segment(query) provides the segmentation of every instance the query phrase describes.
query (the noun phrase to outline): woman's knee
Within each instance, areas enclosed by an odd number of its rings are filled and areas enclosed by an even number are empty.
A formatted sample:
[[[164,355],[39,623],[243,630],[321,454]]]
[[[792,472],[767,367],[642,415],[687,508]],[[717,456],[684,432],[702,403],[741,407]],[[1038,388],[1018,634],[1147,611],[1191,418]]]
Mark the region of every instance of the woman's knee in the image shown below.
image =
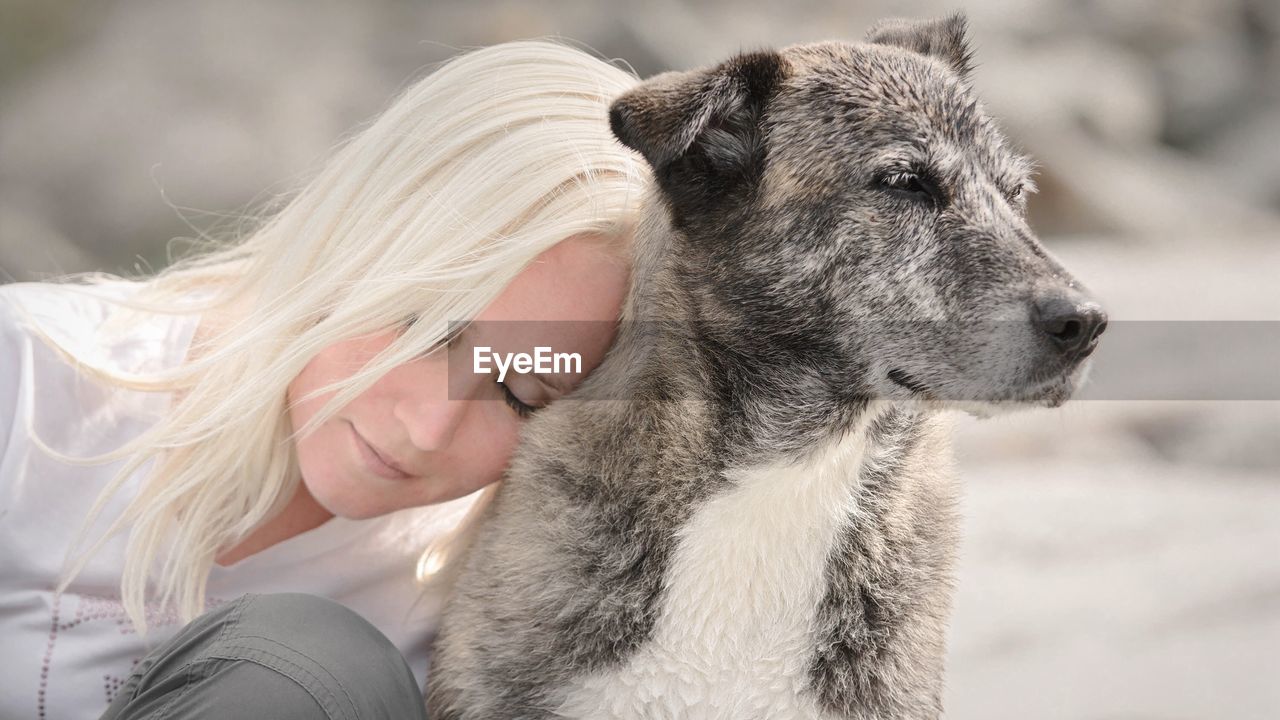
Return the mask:
[[[312,693],[322,706],[340,718],[345,710],[361,718],[412,718],[422,714],[424,705],[418,684],[401,653],[389,639],[358,613],[335,601],[312,595],[296,593],[252,595],[245,602],[233,631],[222,641],[223,647],[215,653],[219,657],[251,661],[289,676]]]
[[[365,666],[381,672],[405,665],[403,657],[391,641],[361,615],[336,601],[314,595],[299,593],[247,595],[234,627],[223,640],[229,642],[237,636],[262,638],[286,646],[344,674],[358,674]]]
[[[145,659],[127,686],[131,700],[121,700],[117,714],[108,713],[104,718],[159,718],[180,709],[175,718],[194,714],[213,717],[243,716],[255,707],[267,716],[286,718],[424,718],[423,700],[416,680],[395,645],[359,614],[332,600],[300,593],[248,595],[202,616]]]

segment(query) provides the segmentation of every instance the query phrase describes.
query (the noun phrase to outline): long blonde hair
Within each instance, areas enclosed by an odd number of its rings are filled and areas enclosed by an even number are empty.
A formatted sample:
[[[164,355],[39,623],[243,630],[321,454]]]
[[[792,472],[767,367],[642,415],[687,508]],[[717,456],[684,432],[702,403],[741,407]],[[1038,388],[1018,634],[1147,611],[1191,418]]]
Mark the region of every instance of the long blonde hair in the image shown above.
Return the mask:
[[[150,279],[126,304],[130,312],[169,313],[244,308],[233,324],[194,344],[187,361],[172,370],[141,376],[94,366],[66,346],[60,349],[102,380],[122,389],[173,393],[173,405],[159,422],[125,446],[90,461],[128,460],[96,500],[72,548],[82,547],[95,520],[129,477],[155,462],[124,510],[93,544],[70,555],[58,590],[62,592],[110,536],[129,528],[121,586],[122,603],[138,632],[146,633],[144,604],[148,579],[155,579],[162,608],[173,604],[184,622],[202,612],[207,578],[215,556],[283,507],[301,480],[293,451],[293,436],[311,431],[392,368],[421,354],[446,334],[449,322],[474,317],[538,254],[567,237],[585,233],[620,239],[628,235],[649,175],[642,160],[614,140],[608,128],[607,103],[637,82],[635,75],[565,44],[522,40],[464,53],[404,90],[377,120],[342,142],[315,178],[255,230],[229,244],[179,262]],[[321,390],[338,393],[305,428],[289,427],[285,388],[317,353],[336,342],[401,324],[416,318],[386,351],[349,380]]]

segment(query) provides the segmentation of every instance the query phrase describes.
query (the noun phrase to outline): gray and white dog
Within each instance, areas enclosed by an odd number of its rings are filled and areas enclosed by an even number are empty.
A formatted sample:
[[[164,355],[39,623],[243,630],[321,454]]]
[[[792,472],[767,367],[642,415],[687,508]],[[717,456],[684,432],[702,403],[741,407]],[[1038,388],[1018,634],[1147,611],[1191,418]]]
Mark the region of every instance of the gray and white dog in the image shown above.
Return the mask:
[[[712,68],[656,75],[614,101],[609,118],[617,138],[646,157],[657,179],[637,232],[633,283],[616,344],[603,364],[572,394],[531,419],[504,486],[477,536],[446,609],[429,677],[428,706],[432,720],[528,718],[896,718],[938,718],[956,528],[947,407],[986,414],[1008,406],[1058,406],[1075,390],[1106,321],[1101,309],[1037,241],[1024,219],[1029,163],[1014,153],[972,95],[963,17],[881,23],[864,43],[827,42],[742,54]]]

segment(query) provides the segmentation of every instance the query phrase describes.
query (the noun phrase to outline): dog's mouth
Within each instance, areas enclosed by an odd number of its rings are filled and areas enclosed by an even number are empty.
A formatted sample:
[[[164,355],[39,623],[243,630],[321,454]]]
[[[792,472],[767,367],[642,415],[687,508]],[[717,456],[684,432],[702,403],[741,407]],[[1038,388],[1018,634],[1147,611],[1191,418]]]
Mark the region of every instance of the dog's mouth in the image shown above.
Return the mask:
[[[1015,395],[1010,400],[1023,403],[1041,404],[1047,407],[1058,407],[1065,403],[1074,393],[1077,383],[1075,377],[1076,365],[1067,369],[1052,373],[1046,373],[1033,382],[1030,387]]]
[[[1072,396],[1076,386],[1074,366],[1065,370],[1044,373],[1034,378],[1026,384],[987,396],[959,397],[950,399],[961,402],[1025,403],[1056,407],[1062,404]],[[937,393],[923,382],[898,367],[888,371],[887,376],[890,381],[907,390],[920,399],[925,400],[941,400]]]

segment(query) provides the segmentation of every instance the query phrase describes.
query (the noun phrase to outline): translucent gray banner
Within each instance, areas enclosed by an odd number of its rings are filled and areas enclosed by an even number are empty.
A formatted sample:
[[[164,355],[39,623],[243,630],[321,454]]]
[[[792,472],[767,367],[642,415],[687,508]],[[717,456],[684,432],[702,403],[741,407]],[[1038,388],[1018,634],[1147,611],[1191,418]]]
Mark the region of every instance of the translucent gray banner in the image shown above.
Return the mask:
[[[1085,382],[1073,394],[1072,401],[1108,400],[1177,401],[1280,401],[1280,321],[1111,321],[1088,361],[1091,365]],[[573,390],[616,336],[644,337],[646,343],[664,334],[691,348],[697,342],[686,328],[645,322],[624,327],[616,323],[577,321],[478,321],[450,324],[457,332],[447,353],[450,399],[503,399],[499,393],[474,393],[478,375],[487,375],[487,382],[497,382],[504,356],[508,356],[505,381],[509,386],[521,373],[537,377],[542,384]],[[986,353],[981,337],[1005,335],[1002,342],[991,341],[991,353],[1010,353],[1009,337],[1029,337],[1026,322],[990,322],[970,324],[931,322],[896,323],[882,332],[919,341],[937,338],[936,348],[945,348],[958,337],[964,337],[970,353]],[[572,354],[582,356],[582,371],[548,364]],[[580,399],[620,399],[597,387],[574,395]],[[938,392],[938,399],[961,401],[986,400],[978,397],[950,397]],[[753,346],[768,348],[759,337],[754,337]],[[519,354],[529,355],[529,361],[520,366]],[[878,338],[862,336],[861,341],[874,344]],[[477,353],[486,358],[477,372]],[[529,365],[538,363],[539,353],[544,363],[541,368]],[[523,394],[530,397],[538,394],[526,389]],[[794,351],[795,337],[787,339]],[[771,362],[757,353],[760,362]],[[555,398],[565,393],[550,391]]]

